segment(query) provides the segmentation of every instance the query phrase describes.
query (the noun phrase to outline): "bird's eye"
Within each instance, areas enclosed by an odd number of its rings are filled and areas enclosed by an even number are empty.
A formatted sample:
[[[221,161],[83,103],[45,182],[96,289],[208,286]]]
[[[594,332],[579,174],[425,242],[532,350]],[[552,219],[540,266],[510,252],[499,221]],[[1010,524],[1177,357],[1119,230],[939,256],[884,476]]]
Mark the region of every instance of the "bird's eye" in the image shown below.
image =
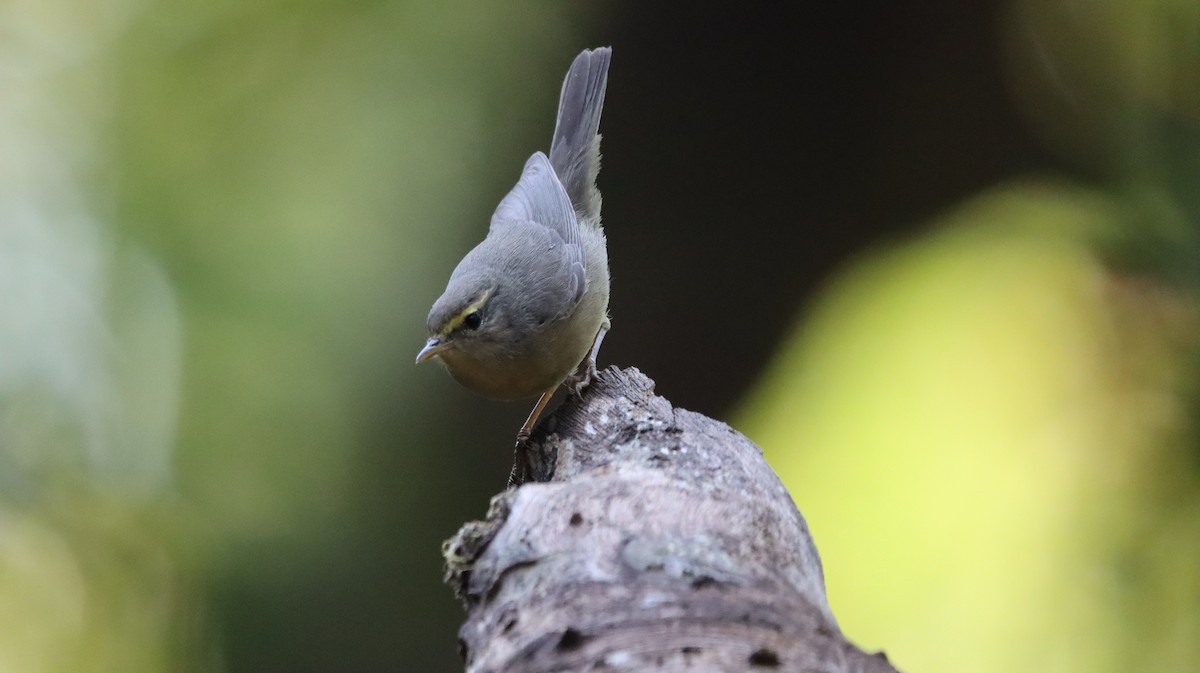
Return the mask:
[[[467,314],[463,319],[463,325],[469,329],[474,330],[479,328],[482,321],[482,317],[479,311],[475,310]]]

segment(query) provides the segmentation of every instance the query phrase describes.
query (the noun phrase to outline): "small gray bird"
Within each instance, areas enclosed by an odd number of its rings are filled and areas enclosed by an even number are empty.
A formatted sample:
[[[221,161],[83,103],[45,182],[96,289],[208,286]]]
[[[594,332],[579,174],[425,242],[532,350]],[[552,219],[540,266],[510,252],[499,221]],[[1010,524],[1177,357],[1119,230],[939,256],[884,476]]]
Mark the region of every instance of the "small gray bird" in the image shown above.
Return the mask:
[[[517,184],[500,203],[492,217],[487,237],[462,259],[427,316],[428,341],[416,356],[417,363],[437,356],[460,384],[491,399],[512,400],[542,395],[518,434],[518,464],[522,463],[521,450],[539,416],[558,386],[568,382],[577,396],[593,380],[597,352],[610,325],[608,316],[609,278],[606,242],[600,223],[601,196],[595,185],[600,162],[598,129],[604,100],[611,51],[608,47],[581,52],[573,62],[563,84],[555,130],[548,157],[539,150],[530,157]]]

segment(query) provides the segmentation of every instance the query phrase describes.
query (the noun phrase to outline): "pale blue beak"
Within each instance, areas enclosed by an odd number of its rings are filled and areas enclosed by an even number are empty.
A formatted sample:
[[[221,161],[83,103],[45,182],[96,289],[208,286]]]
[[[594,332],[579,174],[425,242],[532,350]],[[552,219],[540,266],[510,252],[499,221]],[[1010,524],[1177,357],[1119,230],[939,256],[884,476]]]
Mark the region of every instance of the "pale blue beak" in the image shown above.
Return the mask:
[[[419,364],[428,359],[440,353],[445,348],[443,343],[437,336],[429,339],[423,348],[419,352],[414,363]]]

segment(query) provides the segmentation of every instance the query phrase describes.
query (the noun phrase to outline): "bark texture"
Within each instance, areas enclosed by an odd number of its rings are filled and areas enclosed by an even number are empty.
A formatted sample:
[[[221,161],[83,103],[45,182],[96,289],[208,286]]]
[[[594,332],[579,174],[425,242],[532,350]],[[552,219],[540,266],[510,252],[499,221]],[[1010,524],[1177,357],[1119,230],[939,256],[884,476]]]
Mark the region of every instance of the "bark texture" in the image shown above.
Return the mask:
[[[653,392],[653,382],[635,369],[602,371],[581,400],[570,399],[538,427],[530,441],[530,483],[497,496],[485,521],[468,523],[445,546],[447,579],[468,610],[459,641],[469,673],[567,671],[730,671],[893,672],[884,655],[863,653],[844,638],[827,604],[820,561],[805,521],[757,446],[722,422],[675,407]]]

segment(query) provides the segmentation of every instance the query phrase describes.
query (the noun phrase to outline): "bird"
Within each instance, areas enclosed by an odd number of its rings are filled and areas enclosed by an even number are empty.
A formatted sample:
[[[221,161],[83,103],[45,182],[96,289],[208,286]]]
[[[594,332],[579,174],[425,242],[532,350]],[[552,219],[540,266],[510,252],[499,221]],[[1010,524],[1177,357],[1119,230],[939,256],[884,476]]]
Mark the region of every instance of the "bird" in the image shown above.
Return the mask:
[[[549,155],[536,150],[526,162],[517,183],[494,210],[486,237],[463,257],[452,273],[444,291],[431,307],[426,320],[428,339],[416,357],[416,364],[437,358],[461,385],[488,398],[511,401],[541,396],[517,434],[517,454],[509,485],[519,485],[525,479],[525,445],[539,417],[558,388],[565,385],[579,398],[596,375],[596,357],[611,324],[608,312],[610,285],[606,237],[601,225],[601,195],[595,184],[600,165],[600,125],[612,48],[602,47],[578,53],[564,78]]]

